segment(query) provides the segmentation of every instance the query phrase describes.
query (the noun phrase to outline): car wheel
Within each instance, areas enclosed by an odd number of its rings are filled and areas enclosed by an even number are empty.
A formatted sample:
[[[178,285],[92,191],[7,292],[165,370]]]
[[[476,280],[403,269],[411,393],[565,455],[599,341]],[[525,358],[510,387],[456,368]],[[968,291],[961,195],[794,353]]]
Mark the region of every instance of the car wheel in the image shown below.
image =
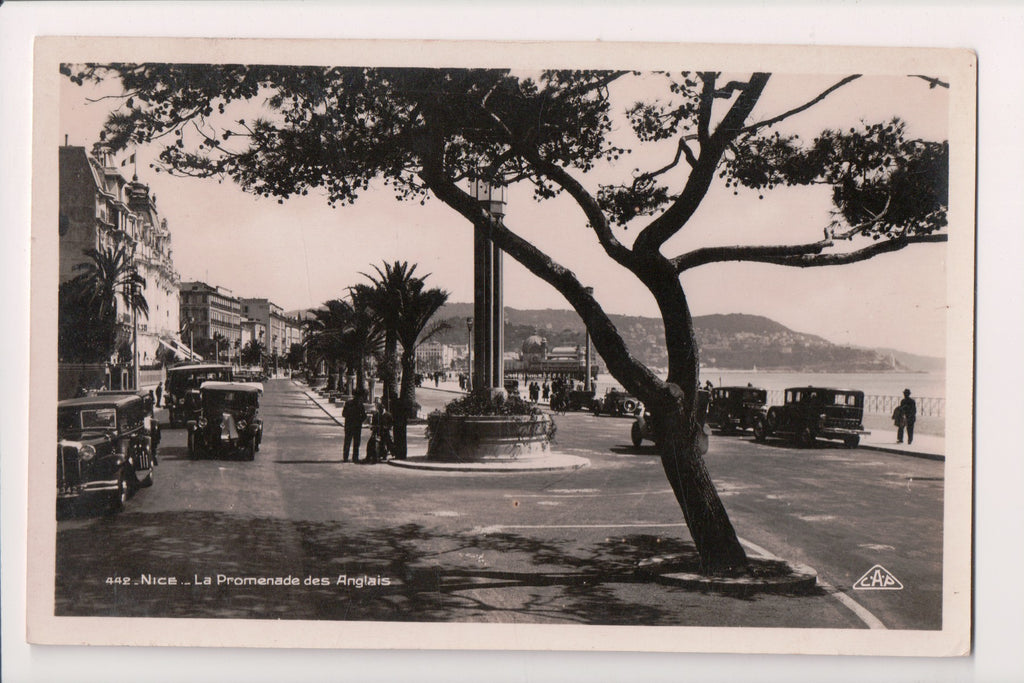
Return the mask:
[[[594,416],[599,416],[601,412],[601,404],[597,402],[596,402],[592,404],[592,412]]]
[[[845,438],[844,443],[845,447],[851,449],[856,448],[859,444],[860,440],[859,436],[853,435],[855,436],[849,436]]]
[[[631,435],[631,439],[633,444],[635,448],[640,448],[642,444],[643,440],[642,434],[639,423],[634,422],[632,426]]]
[[[130,493],[129,483],[123,467],[118,471],[117,488],[111,497],[110,506],[111,513],[117,513],[124,510]]]
[[[804,448],[810,448],[814,446],[816,439],[815,433],[813,431],[810,427],[805,427],[798,433],[798,444]]]
[[[245,456],[247,461],[253,461],[255,457],[256,447],[256,440],[254,436],[249,442],[247,447],[245,449]]]
[[[768,430],[763,417],[758,417],[754,419],[753,430],[755,440],[761,443],[765,442],[768,435]]]
[[[196,443],[195,434],[190,432],[187,438],[187,448],[188,454],[190,459],[197,459],[196,447]]]

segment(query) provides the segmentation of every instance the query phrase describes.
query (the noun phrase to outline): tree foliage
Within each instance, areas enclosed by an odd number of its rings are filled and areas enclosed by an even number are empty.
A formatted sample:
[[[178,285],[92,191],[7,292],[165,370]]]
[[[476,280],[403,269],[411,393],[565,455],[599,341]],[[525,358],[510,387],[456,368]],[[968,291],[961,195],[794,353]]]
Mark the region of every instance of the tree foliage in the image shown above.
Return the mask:
[[[58,354],[61,361],[96,363],[109,361],[114,353],[129,342],[129,329],[120,323],[117,316],[119,300],[124,308],[138,315],[148,317],[148,305],[144,296],[145,280],[138,272],[129,247],[122,241],[113,245],[84,251],[89,260],[76,265],[78,275],[60,285],[58,292]]]

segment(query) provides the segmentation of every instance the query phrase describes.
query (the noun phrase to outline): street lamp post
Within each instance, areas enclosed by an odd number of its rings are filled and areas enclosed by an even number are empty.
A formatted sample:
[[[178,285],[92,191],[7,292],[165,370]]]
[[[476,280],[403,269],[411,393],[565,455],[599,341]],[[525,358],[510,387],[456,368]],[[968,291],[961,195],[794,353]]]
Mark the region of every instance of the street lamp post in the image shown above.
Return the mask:
[[[503,347],[504,334],[502,280],[502,251],[493,241],[489,227],[486,232],[474,231],[474,314],[476,330],[472,343],[475,353],[476,387],[500,388],[504,385]],[[493,186],[482,180],[474,180],[469,191],[488,213],[494,222],[500,223],[505,213],[506,199],[506,188],[502,186]]]
[[[473,335],[473,325],[474,321],[473,317],[467,317],[466,322],[468,337],[467,377],[467,391],[472,391],[473,383],[473,346],[474,342]]]
[[[585,339],[586,343],[585,348],[585,374],[584,387],[587,392],[590,392],[592,388],[591,371],[591,349],[589,328],[584,320],[585,328]],[[594,291],[594,287],[586,287],[585,290],[588,295],[592,296]]]

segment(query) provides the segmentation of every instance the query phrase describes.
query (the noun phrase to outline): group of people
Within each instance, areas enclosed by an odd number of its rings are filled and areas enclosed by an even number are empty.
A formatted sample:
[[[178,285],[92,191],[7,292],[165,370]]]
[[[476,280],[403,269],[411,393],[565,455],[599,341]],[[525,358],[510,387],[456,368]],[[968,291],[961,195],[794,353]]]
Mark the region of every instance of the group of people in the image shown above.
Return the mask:
[[[365,392],[357,391],[344,405],[342,413],[344,429],[343,462],[347,462],[351,453],[353,463],[358,463],[362,429],[364,424],[369,416],[371,433],[367,444],[365,462],[379,462],[394,454],[394,445],[391,434],[394,423],[393,416],[382,404],[380,398],[375,399],[373,412],[368,415],[365,409]]]
[[[528,393],[530,401],[537,403],[542,397],[544,401],[548,401],[551,389],[550,384],[545,380],[542,385],[535,381],[531,382],[528,386]]]

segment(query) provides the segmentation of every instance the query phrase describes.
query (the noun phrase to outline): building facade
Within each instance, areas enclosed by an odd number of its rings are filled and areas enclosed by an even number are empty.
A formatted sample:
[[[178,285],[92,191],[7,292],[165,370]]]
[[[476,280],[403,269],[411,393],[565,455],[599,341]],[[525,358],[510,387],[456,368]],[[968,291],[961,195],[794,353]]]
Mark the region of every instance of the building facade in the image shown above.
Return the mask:
[[[230,361],[236,358],[242,345],[242,320],[240,300],[232,295],[230,290],[198,281],[180,283],[179,293],[180,301],[180,316],[183,328],[182,341],[190,344],[192,348],[205,350],[204,360]]]
[[[240,301],[242,317],[260,322],[266,331],[266,335],[263,342],[268,354],[280,358],[288,356],[293,345],[303,343],[303,328],[299,320],[286,316],[282,308],[268,299],[264,298],[242,298]]]
[[[145,282],[144,294],[149,310],[148,316],[141,316],[134,322],[120,299],[116,301],[118,322],[125,328],[125,336],[130,338],[133,325],[136,332],[138,362],[143,368],[156,366],[160,347],[165,347],[180,357],[185,357],[177,340],[179,327],[178,274],[174,268],[171,237],[166,220],[158,212],[156,198],[136,176],[130,182],[125,179],[109,153],[97,146],[90,156],[84,147],[66,145],[59,148],[59,279],[61,283],[77,277],[80,265],[90,261],[87,253],[89,249],[103,250],[122,244],[127,245],[132,263]]]
[[[417,371],[421,373],[428,373],[453,369],[453,361],[457,358],[456,351],[452,346],[435,341],[427,341],[416,348],[416,363]]]

